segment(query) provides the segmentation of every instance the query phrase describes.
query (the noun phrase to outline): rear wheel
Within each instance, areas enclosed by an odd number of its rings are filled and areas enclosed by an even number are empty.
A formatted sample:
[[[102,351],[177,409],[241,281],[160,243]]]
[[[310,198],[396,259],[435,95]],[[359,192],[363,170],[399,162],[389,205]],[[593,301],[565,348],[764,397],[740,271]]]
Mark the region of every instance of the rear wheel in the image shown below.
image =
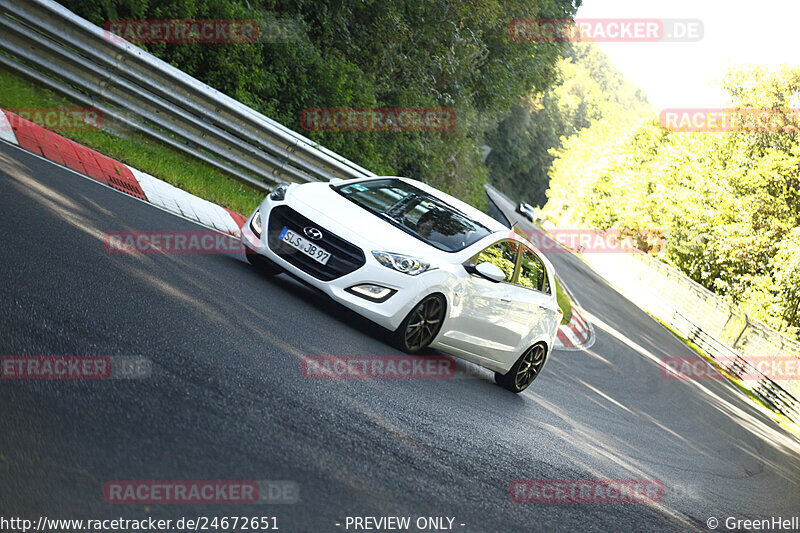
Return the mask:
[[[546,355],[546,350],[543,344],[539,343],[526,350],[523,354],[505,375],[495,372],[495,382],[501,386],[512,392],[517,393],[521,392],[527,388],[530,384],[538,375],[545,361]]]
[[[444,298],[440,295],[434,295],[426,296],[407,316],[395,332],[393,340],[395,345],[401,350],[408,353],[416,353],[428,346],[438,333],[444,320],[446,305]]]

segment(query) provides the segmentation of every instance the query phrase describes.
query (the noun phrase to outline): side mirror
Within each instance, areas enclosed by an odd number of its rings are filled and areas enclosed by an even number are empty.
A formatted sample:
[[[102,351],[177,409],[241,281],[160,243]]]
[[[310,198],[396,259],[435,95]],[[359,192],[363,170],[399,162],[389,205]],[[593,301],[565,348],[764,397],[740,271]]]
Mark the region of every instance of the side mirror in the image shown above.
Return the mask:
[[[489,262],[483,262],[474,267],[475,272],[486,279],[493,282],[498,283],[505,280],[505,273],[497,266]]]

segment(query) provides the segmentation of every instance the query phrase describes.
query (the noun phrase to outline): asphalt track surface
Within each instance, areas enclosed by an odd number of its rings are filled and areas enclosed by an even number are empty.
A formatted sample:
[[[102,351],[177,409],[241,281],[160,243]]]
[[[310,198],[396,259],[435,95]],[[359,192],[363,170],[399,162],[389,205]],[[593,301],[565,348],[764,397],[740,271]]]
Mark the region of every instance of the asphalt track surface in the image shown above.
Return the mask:
[[[0,142],[0,207],[1,211],[0,355],[97,355],[146,357],[154,365],[150,378],[126,380],[3,380],[0,384],[0,517],[99,518],[169,518],[205,516],[276,516],[281,532],[343,532],[346,516],[455,516],[454,531],[485,532],[548,531],[704,531],[708,517],[767,518],[800,515],[800,444],[726,382],[666,380],[656,361],[667,356],[695,356],[674,336],[616,292],[575,256],[561,252],[550,256],[563,280],[581,302],[598,338],[589,351],[556,351],[542,374],[525,393],[516,396],[495,385],[490,372],[459,361],[460,377],[435,380],[311,380],[300,374],[300,358],[305,355],[398,355],[375,326],[285,276],[264,278],[239,255],[111,255],[103,246],[103,234],[116,230],[192,230],[200,227]],[[289,505],[111,505],[103,499],[103,485],[111,480],[292,480],[299,485],[300,502]],[[651,479],[664,484],[663,500],[656,503],[517,503],[509,500],[509,482],[519,479]]]

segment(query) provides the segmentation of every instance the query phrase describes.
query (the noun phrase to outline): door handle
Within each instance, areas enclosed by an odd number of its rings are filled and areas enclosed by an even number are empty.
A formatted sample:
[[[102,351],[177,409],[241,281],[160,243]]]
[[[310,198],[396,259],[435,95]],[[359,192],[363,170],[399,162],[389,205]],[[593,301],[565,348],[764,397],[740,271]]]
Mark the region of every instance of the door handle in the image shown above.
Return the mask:
[[[499,298],[500,301],[506,303],[510,303],[511,301],[511,299],[509,298]]]

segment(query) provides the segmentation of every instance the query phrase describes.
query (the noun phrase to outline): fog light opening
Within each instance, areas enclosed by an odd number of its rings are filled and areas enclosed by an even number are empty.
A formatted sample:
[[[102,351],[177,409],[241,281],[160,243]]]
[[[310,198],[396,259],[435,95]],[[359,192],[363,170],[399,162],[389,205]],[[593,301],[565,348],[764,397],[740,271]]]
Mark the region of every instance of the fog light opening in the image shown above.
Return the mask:
[[[385,301],[398,291],[379,285],[366,283],[364,284],[359,284],[346,289],[346,291],[371,301],[376,302],[381,302]]]

